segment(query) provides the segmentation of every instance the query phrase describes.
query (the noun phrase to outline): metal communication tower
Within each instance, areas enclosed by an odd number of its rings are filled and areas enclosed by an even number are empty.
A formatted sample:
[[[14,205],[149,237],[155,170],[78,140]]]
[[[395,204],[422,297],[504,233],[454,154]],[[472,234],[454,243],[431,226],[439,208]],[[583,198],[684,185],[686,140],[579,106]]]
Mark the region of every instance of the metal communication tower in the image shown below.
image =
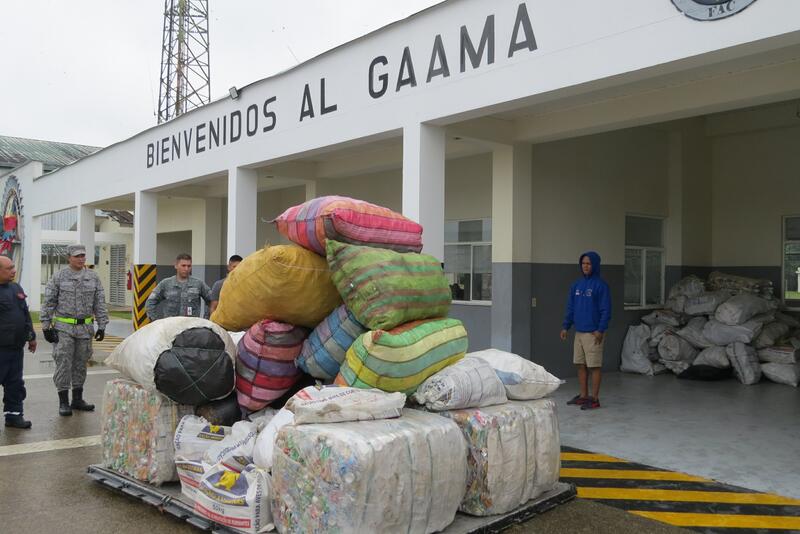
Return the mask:
[[[165,0],[163,28],[161,69],[159,95],[158,123],[165,122],[195,108],[210,102],[210,64],[208,22],[208,0]]]

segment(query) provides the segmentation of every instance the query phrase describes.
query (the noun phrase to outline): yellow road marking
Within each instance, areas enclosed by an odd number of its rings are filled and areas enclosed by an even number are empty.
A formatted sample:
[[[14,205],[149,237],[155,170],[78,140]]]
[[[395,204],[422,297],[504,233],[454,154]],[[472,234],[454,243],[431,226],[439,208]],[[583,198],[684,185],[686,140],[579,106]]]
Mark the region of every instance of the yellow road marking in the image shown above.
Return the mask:
[[[717,492],[711,491],[677,490],[610,488],[600,488],[578,487],[578,496],[583,498],[598,499],[656,501],[696,502],[715,503],[746,504],[777,505],[800,506],[800,500],[772,494],[751,493]]]
[[[566,468],[562,468],[560,474],[562,478],[586,478],[647,480],[686,481],[693,482],[714,482],[707,479],[682,473],[666,471],[630,470]]]
[[[672,525],[684,527],[705,527],[738,528],[795,530],[800,530],[800,517],[753,515],[710,514],[694,513],[668,512],[632,511],[630,513]]]
[[[52,451],[57,450],[86,447],[100,445],[101,441],[101,435],[95,435],[85,437],[46,441],[4,446],[0,446],[0,457]]]
[[[625,460],[601,454],[585,453],[561,452],[561,461],[574,461],[597,462],[620,463],[629,463]]]

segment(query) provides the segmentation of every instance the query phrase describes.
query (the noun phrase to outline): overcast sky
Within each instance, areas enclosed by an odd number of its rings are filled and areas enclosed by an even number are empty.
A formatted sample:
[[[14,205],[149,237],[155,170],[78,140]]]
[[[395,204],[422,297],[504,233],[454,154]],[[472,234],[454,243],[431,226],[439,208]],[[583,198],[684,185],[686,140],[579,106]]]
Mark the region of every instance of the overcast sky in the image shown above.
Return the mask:
[[[0,0],[0,134],[105,147],[156,124],[164,0]],[[239,87],[289,68],[322,52],[437,3],[442,0],[210,0],[211,100],[221,99],[232,85]]]

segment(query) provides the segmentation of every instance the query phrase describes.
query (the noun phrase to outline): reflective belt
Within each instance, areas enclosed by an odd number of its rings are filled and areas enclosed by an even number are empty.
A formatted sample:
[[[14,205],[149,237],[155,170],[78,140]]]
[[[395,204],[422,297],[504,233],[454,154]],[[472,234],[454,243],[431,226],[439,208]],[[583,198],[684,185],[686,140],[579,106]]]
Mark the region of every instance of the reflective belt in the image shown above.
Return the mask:
[[[54,320],[63,323],[77,325],[88,324],[92,324],[93,320],[93,317],[89,317],[76,319],[77,318],[59,317],[54,317]]]

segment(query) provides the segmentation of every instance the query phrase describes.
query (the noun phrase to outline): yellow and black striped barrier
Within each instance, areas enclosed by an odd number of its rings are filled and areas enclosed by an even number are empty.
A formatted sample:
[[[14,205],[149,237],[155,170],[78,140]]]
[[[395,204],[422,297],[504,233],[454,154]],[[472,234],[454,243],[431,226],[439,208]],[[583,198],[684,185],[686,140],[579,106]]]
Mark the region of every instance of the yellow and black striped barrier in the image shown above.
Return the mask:
[[[767,493],[761,493],[738,487],[724,484],[705,478],[634,463],[610,456],[592,453],[562,446],[561,481],[574,483],[577,487],[577,496],[624,510],[630,513],[672,525],[706,533],[735,533],[800,531],[800,500]]]
[[[156,264],[140,264],[134,265],[133,274],[133,288],[134,292],[133,321],[134,331],[151,322],[146,313],[146,301],[150,294],[156,286]]]

